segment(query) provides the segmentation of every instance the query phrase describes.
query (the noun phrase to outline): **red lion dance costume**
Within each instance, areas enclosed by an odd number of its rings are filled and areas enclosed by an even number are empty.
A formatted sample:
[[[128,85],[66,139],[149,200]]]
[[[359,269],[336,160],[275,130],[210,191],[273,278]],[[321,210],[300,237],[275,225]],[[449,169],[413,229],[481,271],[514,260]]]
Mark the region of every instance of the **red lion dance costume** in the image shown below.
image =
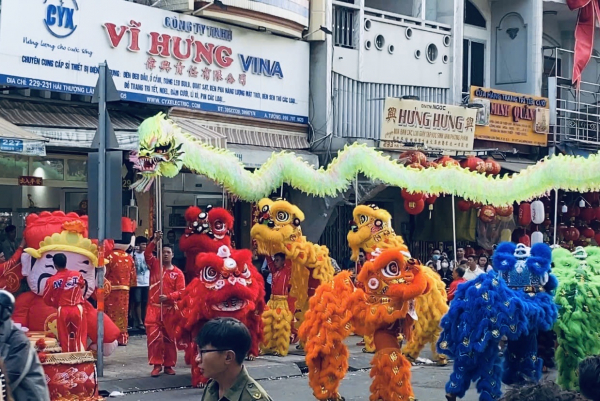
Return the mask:
[[[254,267],[252,263],[252,253],[248,250],[236,250],[224,245],[219,248],[217,253],[201,253],[196,257],[194,270],[199,273],[186,288],[180,296],[181,300],[175,305],[179,315],[170,326],[175,328],[175,335],[179,344],[185,348],[185,360],[187,364],[192,366],[192,383],[194,387],[204,387],[208,379],[202,376],[195,361],[198,354],[198,350],[194,340],[205,322],[218,317],[233,317],[243,322],[248,328],[252,337],[252,344],[249,354],[253,357],[258,356],[263,330],[261,315],[264,309],[264,299],[265,295],[263,278]]]
[[[191,206],[186,211],[185,216],[188,226],[179,241],[180,250],[186,254],[186,264],[185,268],[186,282],[190,282],[197,277],[196,256],[200,253],[204,252],[217,253],[220,247],[224,245],[230,247],[232,242],[229,233],[233,227],[234,221],[233,217],[225,208],[214,208],[209,205],[204,213],[199,207]]]
[[[26,227],[23,234],[28,247],[22,255],[20,274],[24,276],[31,291],[21,293],[16,299],[14,313],[12,317],[15,322],[32,331],[51,332],[57,335],[57,309],[45,304],[42,296],[47,280],[56,274],[53,264],[47,262],[55,253],[63,253],[68,257],[67,269],[82,273],[85,285],[83,293],[84,300],[84,313],[87,324],[89,349],[97,349],[97,311],[87,300],[96,290],[95,272],[98,264],[97,255],[97,247],[87,237],[87,217],[71,213],[57,211],[28,215],[26,219]],[[119,330],[110,318],[104,314],[104,355],[109,356],[116,348]]]
[[[128,342],[128,332],[129,292],[131,286],[137,285],[136,271],[133,259],[130,253],[135,243],[135,224],[130,218],[122,217],[122,237],[120,241],[115,240],[114,250],[107,255],[106,278],[111,284],[111,291],[105,302],[106,313],[115,323],[121,332],[118,341],[118,345],[125,346]]]
[[[347,370],[349,353],[344,341],[352,332],[364,336],[373,336],[376,350],[370,375],[372,379],[370,401],[414,400],[410,377],[411,363],[403,356],[398,339],[410,340],[412,326],[416,317],[414,299],[429,291],[429,281],[420,263],[399,249],[389,249],[383,251],[376,259],[365,263],[357,278],[363,288],[356,288],[352,283],[350,272],[344,272],[335,277],[333,282],[322,284],[312,299],[299,333],[306,346],[306,362],[309,369],[309,383],[317,400],[343,400],[338,391],[339,385]]]

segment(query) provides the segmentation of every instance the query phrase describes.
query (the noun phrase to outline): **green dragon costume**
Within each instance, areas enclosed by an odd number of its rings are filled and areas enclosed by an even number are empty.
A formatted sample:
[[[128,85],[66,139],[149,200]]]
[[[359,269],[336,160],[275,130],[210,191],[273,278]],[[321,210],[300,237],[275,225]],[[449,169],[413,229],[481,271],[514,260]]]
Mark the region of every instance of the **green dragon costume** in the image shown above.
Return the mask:
[[[413,192],[421,192],[436,195],[444,193],[463,197],[472,201],[495,205],[510,204],[542,196],[552,189],[566,189],[579,192],[600,191],[600,155],[594,153],[587,158],[561,155],[543,160],[517,174],[502,177],[488,176],[452,165],[421,169],[405,166],[378,151],[363,144],[355,143],[344,148],[326,168],[317,169],[294,154],[287,152],[274,153],[260,168],[253,171],[247,170],[233,152],[204,144],[192,136],[183,132],[173,121],[169,120],[161,113],[144,121],[139,128],[140,147],[138,152],[130,157],[143,178],[132,186],[139,191],[147,191],[157,176],[173,177],[184,167],[195,173],[203,175],[223,186],[230,193],[245,201],[254,202],[267,197],[284,183],[313,196],[336,196],[352,185],[358,173],[393,187],[408,188]]]
[[[554,328],[557,334],[558,342],[558,347],[555,355],[558,366],[558,384],[568,390],[578,390],[578,380],[577,369],[580,362],[588,356],[600,354],[600,247],[577,247],[574,253],[562,248],[555,248],[552,255],[554,267],[553,272],[559,280],[559,285],[556,291],[555,300],[559,308],[559,317]]]

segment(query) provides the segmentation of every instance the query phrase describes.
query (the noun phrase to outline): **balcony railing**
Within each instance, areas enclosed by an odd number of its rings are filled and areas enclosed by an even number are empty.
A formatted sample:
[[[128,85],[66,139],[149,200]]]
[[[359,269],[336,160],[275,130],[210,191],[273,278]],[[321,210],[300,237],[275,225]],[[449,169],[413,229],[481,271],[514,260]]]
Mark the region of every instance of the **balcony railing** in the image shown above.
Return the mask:
[[[343,5],[336,1],[333,8],[333,33],[334,45],[336,46],[354,49],[357,48],[358,36],[358,10],[351,6]]]
[[[576,142],[579,147],[592,150],[600,149],[600,135],[598,130],[600,123],[600,83],[597,72],[593,72],[592,68],[597,68],[600,63],[600,57],[593,56],[584,72],[579,91],[572,85],[572,68],[562,68],[562,66],[573,66],[573,52],[565,49],[555,48],[551,49],[544,49],[545,63],[544,79],[548,81],[547,94],[549,98],[551,119],[550,130],[548,141],[550,145],[559,145],[566,142]],[[546,86],[542,89],[546,93]]]

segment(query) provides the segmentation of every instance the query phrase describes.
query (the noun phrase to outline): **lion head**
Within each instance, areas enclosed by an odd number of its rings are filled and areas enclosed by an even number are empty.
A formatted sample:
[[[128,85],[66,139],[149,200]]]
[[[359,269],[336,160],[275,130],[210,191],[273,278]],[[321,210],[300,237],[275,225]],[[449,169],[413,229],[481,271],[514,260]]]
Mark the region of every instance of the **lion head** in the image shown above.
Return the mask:
[[[401,237],[396,235],[392,227],[391,216],[386,210],[378,208],[376,205],[359,205],[354,209],[353,214],[354,223],[347,237],[348,244],[352,251],[351,259],[355,262],[358,258],[359,250],[362,249],[368,253],[374,252],[378,248],[382,249],[396,247],[402,247],[404,243]],[[408,250],[405,246],[403,250]]]
[[[304,219],[304,214],[297,206],[293,205],[285,200],[279,200],[273,201],[269,199],[262,199],[258,204],[259,211],[260,215],[258,223],[253,226],[251,230],[251,236],[255,240],[259,253],[265,255],[272,255],[279,252],[285,252],[285,243],[294,242],[299,241],[302,237],[301,223]]]
[[[177,143],[177,138],[182,135],[181,129],[172,121],[167,118],[162,112],[157,115],[147,119],[141,124],[138,130],[139,136],[139,151],[131,153],[130,160],[134,164],[134,168],[140,171],[142,178],[131,186],[139,191],[147,191],[157,176],[174,177],[179,173],[183,165],[182,158],[184,154],[182,150],[182,143]]]

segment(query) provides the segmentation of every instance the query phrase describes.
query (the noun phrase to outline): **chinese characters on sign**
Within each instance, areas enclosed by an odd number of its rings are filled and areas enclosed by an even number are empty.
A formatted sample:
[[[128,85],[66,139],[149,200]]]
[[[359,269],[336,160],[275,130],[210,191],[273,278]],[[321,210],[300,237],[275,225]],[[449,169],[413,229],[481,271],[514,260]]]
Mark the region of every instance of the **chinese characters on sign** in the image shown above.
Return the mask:
[[[547,146],[547,138],[550,120],[548,99],[544,98],[477,87],[471,87],[471,93],[470,97],[472,102],[482,104],[483,108],[479,109],[477,116],[477,126],[475,134],[475,138],[495,141],[536,146]]]
[[[18,182],[20,186],[43,186],[43,180],[41,177],[29,176],[21,176],[18,178]]]
[[[421,144],[433,149],[450,150],[461,150],[466,151],[473,150],[476,110],[463,107],[394,98],[386,98],[383,116],[380,148],[395,149],[402,148],[405,143]]]

